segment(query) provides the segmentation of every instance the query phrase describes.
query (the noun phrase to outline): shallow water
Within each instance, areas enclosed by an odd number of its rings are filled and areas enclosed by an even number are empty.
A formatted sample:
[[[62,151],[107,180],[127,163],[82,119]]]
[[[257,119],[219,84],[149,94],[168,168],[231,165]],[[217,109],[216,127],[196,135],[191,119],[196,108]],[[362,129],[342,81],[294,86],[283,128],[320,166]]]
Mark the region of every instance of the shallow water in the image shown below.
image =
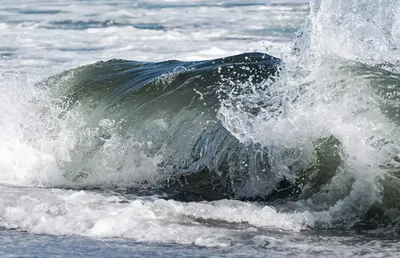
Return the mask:
[[[0,132],[0,247],[0,255],[6,257],[263,257],[338,257],[343,256],[378,257],[397,257],[400,253],[398,241],[398,135],[398,55],[400,19],[396,19],[396,1],[383,2],[381,7],[369,1],[353,5],[326,0],[312,1],[310,17],[310,4],[300,0],[246,1],[178,1],[24,1],[4,1],[0,10]],[[253,52],[267,53],[284,60],[279,79],[274,77],[279,61]],[[293,54],[292,47],[295,33],[304,26],[308,28],[294,41],[299,54]],[[199,174],[203,186],[191,179],[190,173]],[[243,54],[232,58],[200,62],[192,62]],[[99,63],[111,59],[133,60],[137,62],[116,61]],[[203,177],[204,168],[210,171],[211,179]],[[328,39],[335,36],[338,42]]]
[[[0,236],[0,242],[2,246],[0,253],[2,257],[76,257],[80,256],[89,257],[251,257],[344,257],[396,257],[400,250],[396,239],[379,239],[339,234],[335,236],[335,232],[303,233],[264,231],[265,237],[257,240],[257,245],[247,245],[252,236],[242,237],[240,242],[227,247],[216,247],[206,248],[193,245],[185,245],[161,243],[137,242],[121,239],[90,238],[31,234],[15,231],[1,231]]]

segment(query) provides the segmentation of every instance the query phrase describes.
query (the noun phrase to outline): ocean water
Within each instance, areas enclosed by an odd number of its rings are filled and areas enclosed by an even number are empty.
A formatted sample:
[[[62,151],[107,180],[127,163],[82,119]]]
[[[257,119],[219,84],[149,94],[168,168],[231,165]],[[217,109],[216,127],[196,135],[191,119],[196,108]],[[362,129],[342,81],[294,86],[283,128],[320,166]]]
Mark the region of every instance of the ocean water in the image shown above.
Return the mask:
[[[354,2],[342,0],[274,0],[264,1],[204,0],[92,1],[2,0],[0,11],[0,256],[5,257],[345,257],[397,257],[400,253],[399,237],[400,227],[400,141],[400,2],[396,0],[365,0]]]

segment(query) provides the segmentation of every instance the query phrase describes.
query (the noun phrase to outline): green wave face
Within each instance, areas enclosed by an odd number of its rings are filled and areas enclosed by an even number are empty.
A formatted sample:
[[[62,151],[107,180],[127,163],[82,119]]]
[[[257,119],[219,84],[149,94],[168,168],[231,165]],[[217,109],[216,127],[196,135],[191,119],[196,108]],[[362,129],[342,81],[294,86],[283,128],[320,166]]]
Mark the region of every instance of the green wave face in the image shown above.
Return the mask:
[[[303,188],[317,184],[317,175],[306,177],[305,171],[295,171],[298,175],[290,180],[270,169],[270,161],[268,155],[268,148],[257,143],[241,142],[228,131],[217,118],[217,114],[224,100],[230,95],[244,96],[255,87],[262,89],[277,75],[279,60],[265,54],[251,53],[221,59],[198,62],[188,62],[170,61],[158,63],[144,63],[120,60],[112,60],[74,69],[48,79],[38,86],[52,89],[54,95],[63,97],[62,105],[69,107],[60,116],[77,110],[84,118],[82,130],[87,132],[73,149],[71,161],[63,163],[64,176],[72,187],[119,187],[163,189],[170,192],[178,198],[202,198],[209,199],[231,198],[272,200],[286,198],[299,198]],[[121,180],[108,184],[98,180],[104,173],[120,175],[137,173],[137,167],[130,165],[130,156],[139,156],[143,159],[157,159],[156,166],[148,168],[157,170],[149,172],[158,180]],[[250,115],[257,115],[261,108],[241,102],[245,111]],[[121,160],[117,163],[105,164],[101,160],[107,147],[113,160]],[[308,171],[320,169],[317,164]],[[144,162],[139,159],[133,163]]]
[[[170,61],[158,63],[147,63],[119,60],[112,60],[74,69],[48,79],[37,86],[52,89],[54,96],[62,96],[62,104],[68,107],[60,116],[77,110],[84,118],[82,131],[89,130],[90,134],[85,134],[72,151],[73,155],[70,161],[63,164],[64,176],[71,185],[82,185],[86,187],[116,187],[125,186],[137,188],[167,188],[202,196],[208,199],[227,197],[244,198],[258,196],[266,196],[273,191],[273,187],[280,178],[268,172],[268,160],[266,150],[259,145],[241,143],[225,129],[217,118],[217,114],[227,90],[234,91],[240,89],[233,86],[251,81],[252,85],[263,85],[277,73],[278,59],[259,53],[250,53],[221,59],[197,62]],[[129,162],[141,163],[140,159],[131,162],[129,156],[140,155],[148,159],[157,159],[154,175],[157,180],[117,181],[111,184],[98,183],[97,177],[102,177],[101,173],[130,174],[138,173]],[[118,163],[98,166],[106,147],[115,152]],[[264,177],[268,185],[249,190],[249,185],[258,176]]]

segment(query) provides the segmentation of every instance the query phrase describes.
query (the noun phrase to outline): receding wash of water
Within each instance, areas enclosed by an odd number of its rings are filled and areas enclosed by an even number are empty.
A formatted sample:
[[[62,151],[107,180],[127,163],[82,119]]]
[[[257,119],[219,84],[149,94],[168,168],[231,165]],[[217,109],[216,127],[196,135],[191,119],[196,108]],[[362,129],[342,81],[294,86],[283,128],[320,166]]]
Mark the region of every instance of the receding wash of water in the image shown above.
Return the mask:
[[[206,0],[184,1],[179,0],[97,1],[84,0],[58,1],[2,0],[0,13],[0,257],[365,257],[399,257],[400,250],[400,0],[276,0],[264,1]]]

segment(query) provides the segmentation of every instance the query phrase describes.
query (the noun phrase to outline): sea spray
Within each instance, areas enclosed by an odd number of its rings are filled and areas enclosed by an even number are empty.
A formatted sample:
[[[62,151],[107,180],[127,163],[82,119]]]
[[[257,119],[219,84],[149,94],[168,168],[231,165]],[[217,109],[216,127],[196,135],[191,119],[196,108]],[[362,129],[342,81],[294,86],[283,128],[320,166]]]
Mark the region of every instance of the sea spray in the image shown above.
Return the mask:
[[[272,171],[293,182],[297,181],[301,170],[305,171],[316,159],[313,144],[319,139],[332,136],[338,139],[342,150],[338,153],[342,161],[335,174],[321,190],[303,200],[298,200],[295,206],[297,210],[311,209],[321,225],[330,227],[334,225],[348,227],[361,220],[372,206],[378,203],[393,203],[391,199],[386,200],[384,192],[393,192],[396,179],[390,179],[392,183],[386,183],[387,178],[393,178],[393,173],[386,169],[391,162],[398,157],[399,150],[398,105],[394,103],[400,87],[398,68],[399,43],[398,32],[399,17],[396,13],[400,10],[398,1],[360,1],[356,2],[323,0],[310,2],[311,11],[304,28],[299,32],[291,55],[285,56],[277,79],[265,85],[265,94],[264,103],[270,103],[268,107],[260,106],[261,111],[255,117],[237,104],[239,100],[235,95],[227,100],[218,113],[226,129],[243,141],[257,142],[266,147],[270,156]],[[313,174],[300,173],[302,180],[311,180]],[[255,99],[255,92],[246,97],[240,98]],[[324,177],[328,170],[321,170],[319,176]]]

